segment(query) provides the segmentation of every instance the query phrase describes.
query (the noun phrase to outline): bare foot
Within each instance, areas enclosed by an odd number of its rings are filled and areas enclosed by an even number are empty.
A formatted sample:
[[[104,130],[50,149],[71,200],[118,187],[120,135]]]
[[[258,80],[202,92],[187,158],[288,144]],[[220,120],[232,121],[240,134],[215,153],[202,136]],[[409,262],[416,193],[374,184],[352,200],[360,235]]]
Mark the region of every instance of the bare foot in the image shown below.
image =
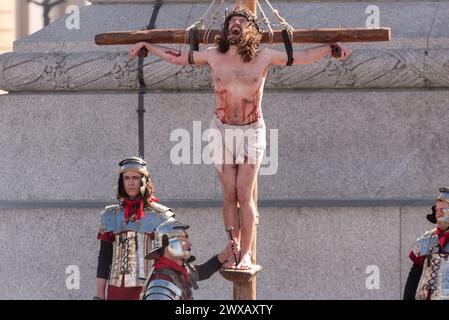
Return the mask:
[[[250,253],[246,253],[248,254],[244,254],[240,260],[239,264],[234,268],[236,269],[243,270],[247,270],[252,268],[253,266],[251,261],[251,257]]]
[[[223,265],[223,268],[228,269],[234,269],[236,268],[236,264],[233,257],[229,258]]]

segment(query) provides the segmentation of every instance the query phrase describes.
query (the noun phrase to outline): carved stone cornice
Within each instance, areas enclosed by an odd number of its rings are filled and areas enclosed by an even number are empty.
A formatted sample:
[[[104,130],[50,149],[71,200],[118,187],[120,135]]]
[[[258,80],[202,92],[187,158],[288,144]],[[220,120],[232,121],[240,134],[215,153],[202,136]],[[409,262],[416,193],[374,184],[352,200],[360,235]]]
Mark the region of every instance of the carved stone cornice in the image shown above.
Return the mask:
[[[334,88],[406,88],[449,87],[449,49],[429,49],[426,54],[424,49],[388,49],[380,50],[356,49],[346,62],[330,59],[325,59],[310,65],[298,65],[290,67],[277,66],[270,69],[266,83],[267,89]],[[81,53],[8,53],[0,56],[0,89],[11,92],[30,91],[73,91],[138,90],[137,69],[137,60],[130,61],[126,52],[83,52]],[[209,69],[205,67],[176,66],[152,57],[145,59],[144,70],[145,82],[150,89],[168,90],[211,89],[212,85]]]

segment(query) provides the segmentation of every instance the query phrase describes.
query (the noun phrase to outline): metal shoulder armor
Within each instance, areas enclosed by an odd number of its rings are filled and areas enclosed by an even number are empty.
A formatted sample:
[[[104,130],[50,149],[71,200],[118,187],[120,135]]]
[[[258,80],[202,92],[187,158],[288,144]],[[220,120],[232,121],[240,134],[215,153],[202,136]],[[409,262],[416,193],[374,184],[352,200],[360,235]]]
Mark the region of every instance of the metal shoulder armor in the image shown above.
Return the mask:
[[[167,215],[169,215],[169,217],[174,217],[174,213],[172,209],[158,203],[153,201],[151,201],[150,204],[150,209],[154,210],[160,213]]]
[[[151,280],[142,299],[144,300],[180,300],[182,294],[182,290],[176,286],[176,285],[169,281],[161,279]]]
[[[414,253],[416,257],[426,256],[433,253],[436,249],[438,252],[437,244],[438,246],[438,236],[436,233],[436,228],[433,229],[428,231],[427,231],[419,238],[418,238],[415,246],[413,250]]]
[[[172,210],[164,206],[160,205],[156,205],[157,210],[152,207],[146,208],[144,217],[136,221],[132,220],[128,221],[125,220],[124,209],[121,205],[111,205],[113,206],[108,206],[102,211],[100,231],[102,233],[112,231],[115,235],[127,231],[133,231],[137,233],[151,233],[161,224],[169,220],[174,220],[174,214]]]
[[[108,216],[115,215],[117,211],[120,211],[120,205],[116,204],[114,205],[107,206],[101,211],[100,218],[100,227],[99,232],[102,233],[109,231],[110,231],[108,225]]]

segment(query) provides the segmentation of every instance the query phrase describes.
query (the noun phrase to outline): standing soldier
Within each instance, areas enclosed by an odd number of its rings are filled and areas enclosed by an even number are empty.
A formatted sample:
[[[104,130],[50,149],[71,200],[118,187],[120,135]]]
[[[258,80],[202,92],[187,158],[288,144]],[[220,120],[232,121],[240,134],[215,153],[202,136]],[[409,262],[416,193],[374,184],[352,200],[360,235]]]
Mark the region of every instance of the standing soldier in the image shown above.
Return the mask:
[[[107,298],[109,300],[137,300],[141,292],[150,267],[144,258],[151,248],[151,234],[163,222],[174,220],[174,213],[168,208],[156,203],[157,199],[153,197],[154,189],[146,163],[142,158],[132,157],[119,162],[120,170],[117,192],[117,197],[119,204],[108,206],[101,212],[101,224],[98,238],[101,242],[98,260],[96,287],[96,295],[94,299],[98,300]]]
[[[437,224],[437,227],[424,233],[417,241],[415,248],[411,251],[409,256],[413,263],[405,286],[404,295],[404,300],[449,300],[449,188],[444,187],[439,189],[440,193],[437,199],[436,204],[432,209],[433,213],[427,216],[429,221]]]

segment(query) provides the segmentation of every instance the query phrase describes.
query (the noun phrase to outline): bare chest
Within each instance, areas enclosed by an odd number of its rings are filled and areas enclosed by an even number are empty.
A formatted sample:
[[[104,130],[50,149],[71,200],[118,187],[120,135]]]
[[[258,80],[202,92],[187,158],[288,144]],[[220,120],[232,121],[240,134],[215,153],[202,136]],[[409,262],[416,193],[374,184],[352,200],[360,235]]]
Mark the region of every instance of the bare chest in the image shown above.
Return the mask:
[[[267,67],[262,62],[257,60],[246,63],[237,63],[230,59],[218,59],[211,67],[213,79],[216,86],[224,86],[226,87],[230,85],[253,86],[257,86],[261,84],[266,77]]]
[[[263,77],[263,73],[258,70],[254,68],[245,68],[233,67],[229,65],[228,68],[224,67],[218,67],[213,73],[215,84],[228,85],[232,83],[240,83],[248,85],[256,83]]]

